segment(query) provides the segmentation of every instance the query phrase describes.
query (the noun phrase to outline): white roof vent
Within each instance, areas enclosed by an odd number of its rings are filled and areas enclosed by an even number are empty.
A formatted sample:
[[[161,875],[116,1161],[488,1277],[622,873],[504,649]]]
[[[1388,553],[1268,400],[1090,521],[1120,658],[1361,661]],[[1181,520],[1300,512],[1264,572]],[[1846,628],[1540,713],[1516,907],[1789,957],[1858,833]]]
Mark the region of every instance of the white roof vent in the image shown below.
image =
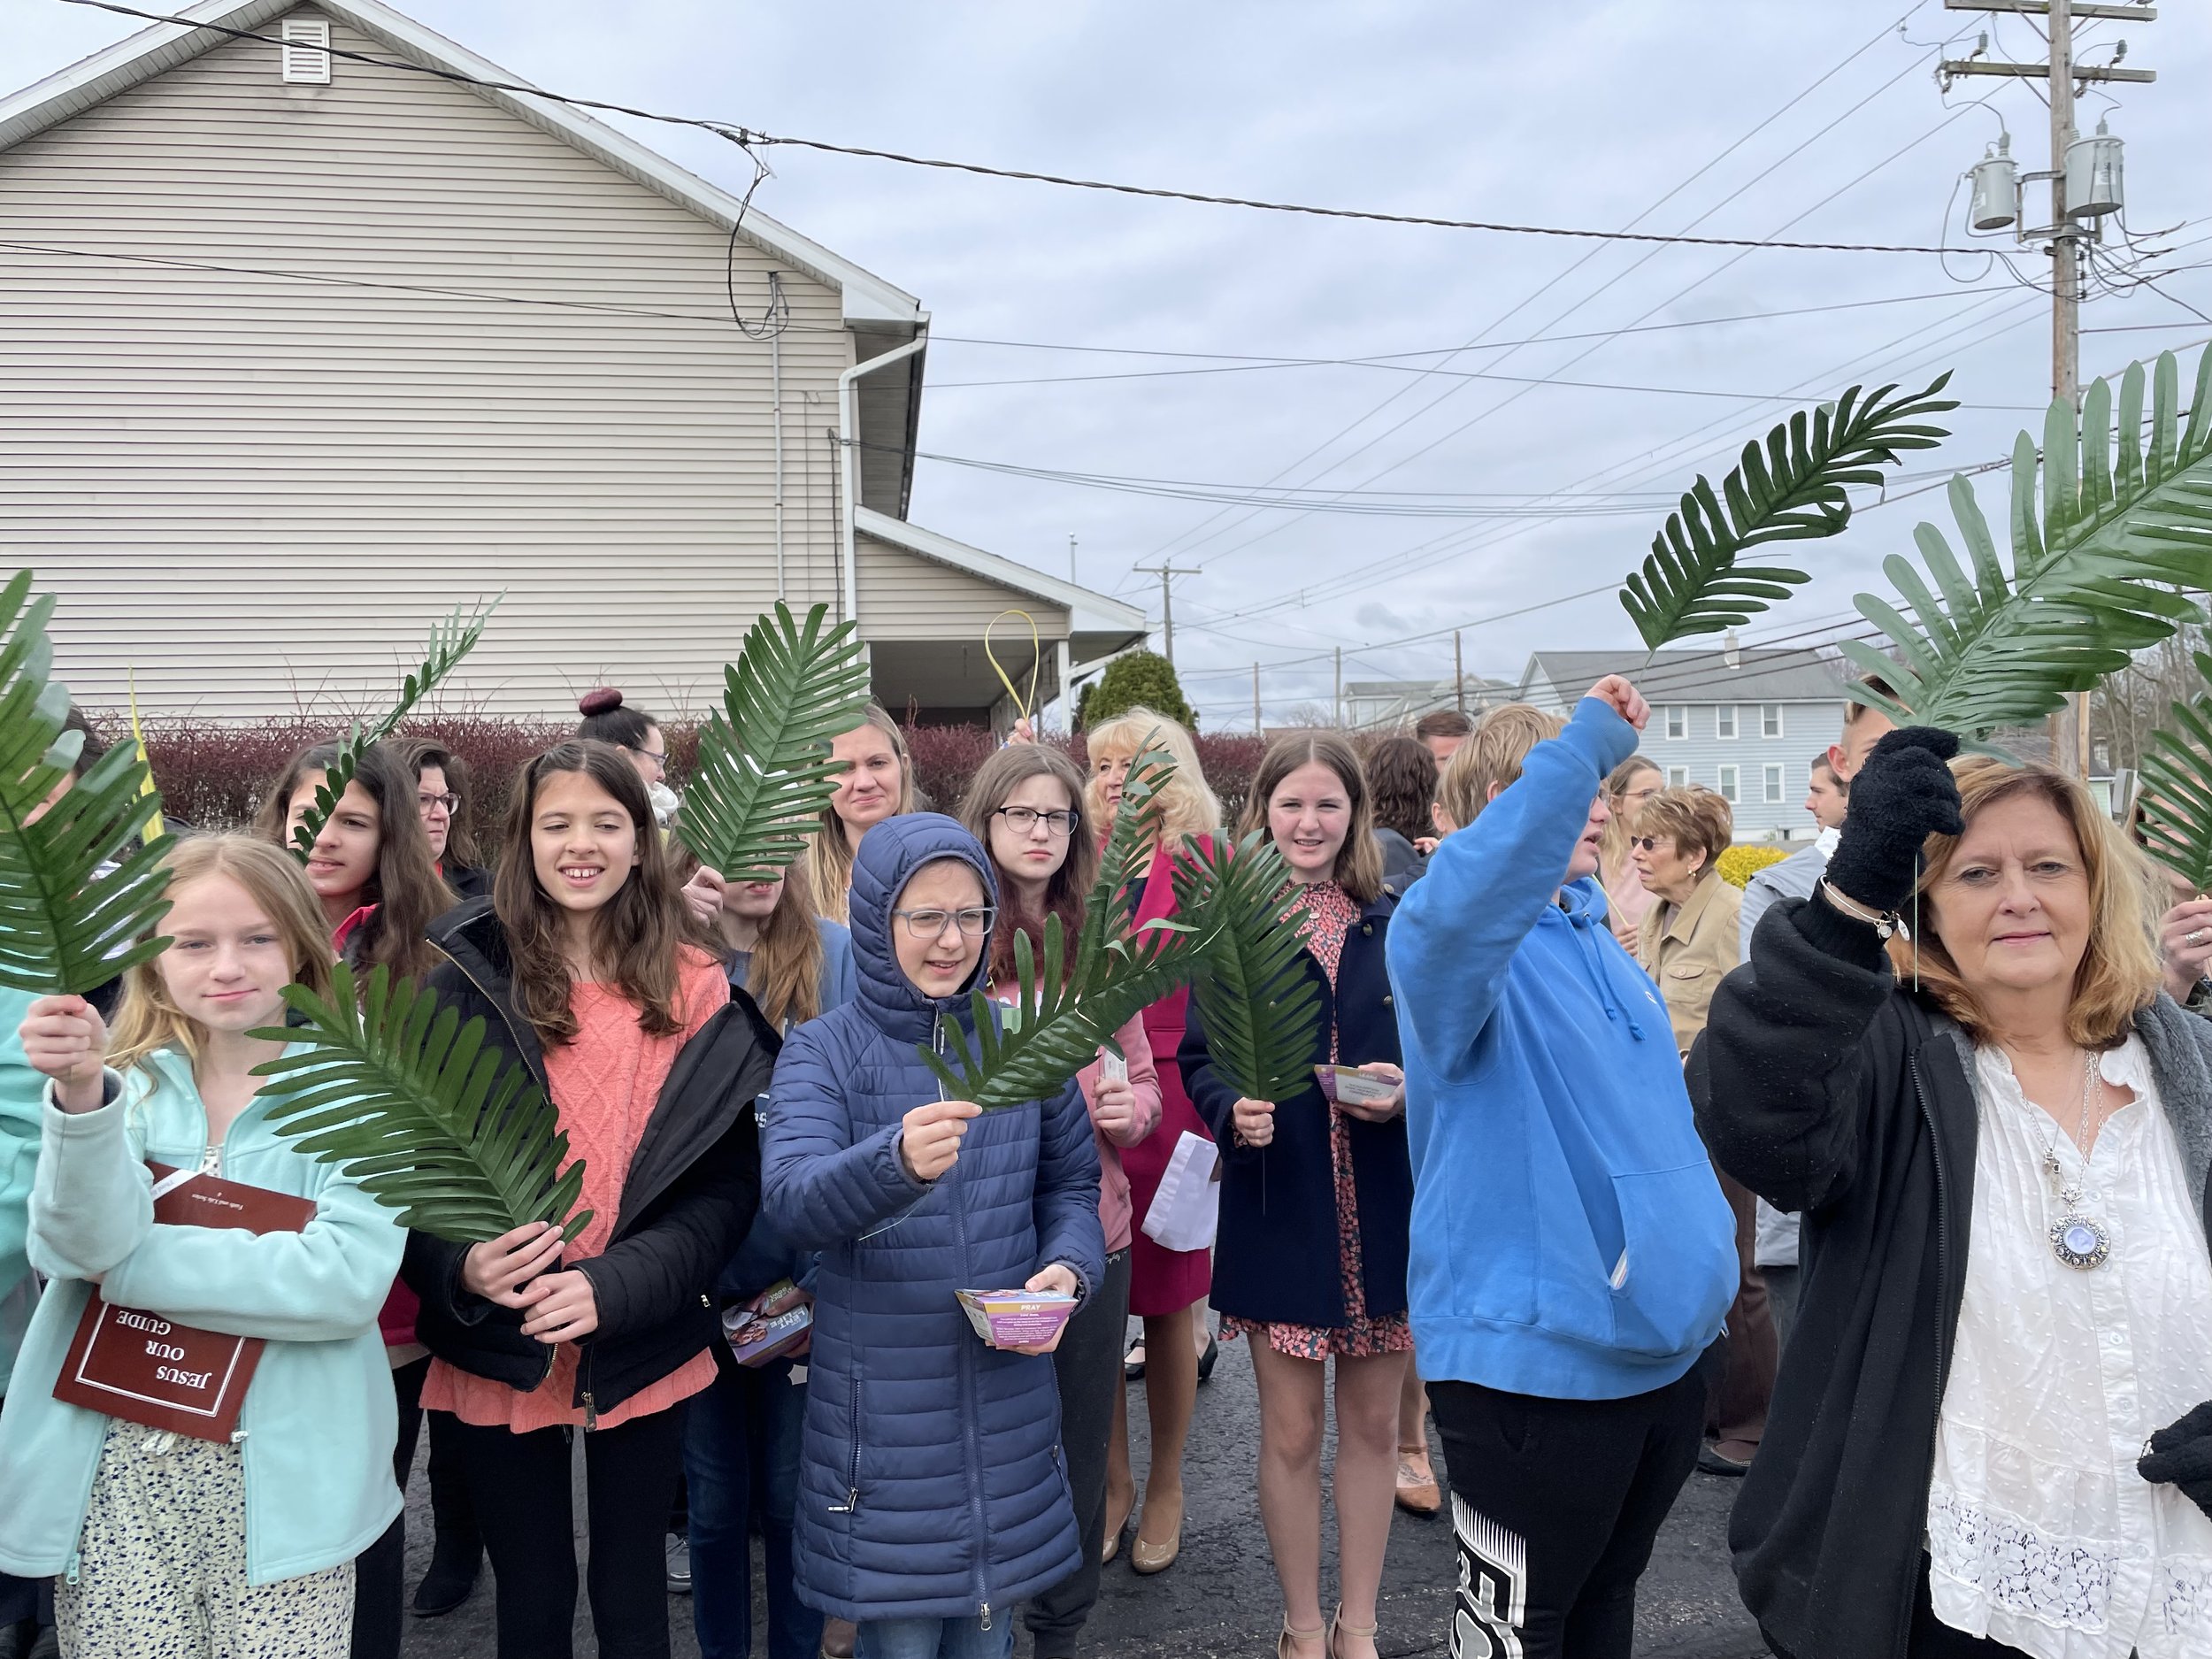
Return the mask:
[[[281,78],[283,82],[327,85],[331,82],[330,25],[326,19],[297,18],[283,19],[280,35],[285,44],[280,48]]]

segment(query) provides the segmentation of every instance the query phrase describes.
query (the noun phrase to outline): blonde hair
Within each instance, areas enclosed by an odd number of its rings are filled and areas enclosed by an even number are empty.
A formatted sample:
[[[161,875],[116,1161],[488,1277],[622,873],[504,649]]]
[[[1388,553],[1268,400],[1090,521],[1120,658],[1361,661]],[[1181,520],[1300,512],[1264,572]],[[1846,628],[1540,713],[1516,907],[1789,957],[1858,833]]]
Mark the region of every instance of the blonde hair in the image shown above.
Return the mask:
[[[326,1000],[332,995],[334,957],[320,902],[294,856],[252,834],[196,834],[176,841],[161,861],[173,894],[190,881],[220,874],[237,881],[275,926],[291,963],[291,979]],[[111,1033],[108,1064],[119,1071],[140,1065],[158,1050],[175,1048],[196,1063],[201,1048],[200,1027],[170,1000],[157,956],[136,964],[127,973],[123,999]]]
[[[1489,802],[1493,786],[1501,790],[1518,780],[1526,756],[1539,743],[1557,737],[1566,724],[1564,718],[1522,703],[1496,707],[1483,716],[1472,733],[1446,764],[1439,783],[1438,802],[1448,817],[1462,830],[1473,823]]]
[[[2147,860],[2110,820],[2081,783],[2043,765],[2017,766],[1985,755],[1957,758],[1950,765],[1969,827],[1981,811],[2004,800],[2030,797],[2048,803],[2070,826],[2080,852],[2089,887],[2090,925],[2086,946],[2076,972],[2067,1018],[2067,1037],[2084,1048],[2108,1048],[2124,1037],[2135,1014],[2154,999],[2162,979],[2154,928],[2159,910]],[[1916,972],[1919,992],[1979,1041],[1993,1035],[1985,1012],[1964,980],[1935,925],[1926,896],[1947,872],[1962,838],[1937,834],[1924,843],[1917,902],[1927,921],[1916,947],[1901,936],[1888,945],[1893,971],[1900,980],[1910,984]]]
[[[1217,835],[1223,828],[1223,814],[1219,799],[1206,782],[1191,733],[1181,723],[1141,705],[1103,721],[1087,733],[1086,741],[1090,764],[1083,803],[1087,821],[1101,833],[1110,832],[1114,814],[1107,804],[1097,767],[1102,758],[1133,757],[1147,743],[1165,749],[1174,763],[1174,772],[1155,795],[1147,833],[1155,843],[1164,839],[1172,845],[1187,835]]]
[[[1609,888],[1630,872],[1629,838],[1635,829],[1633,818],[1624,811],[1622,803],[1631,785],[1645,770],[1663,776],[1659,765],[1640,754],[1630,757],[1608,775],[1603,788],[1610,815],[1601,833],[1599,847],[1601,879]]]
[[[849,891],[856,850],[837,815],[833,801],[824,807],[818,826],[809,837],[807,864],[815,913],[843,924],[849,919]],[[885,736],[898,762],[902,779],[893,816],[910,814],[916,810],[914,770],[904,736],[888,711],[872,701],[866,706],[860,724],[841,736],[872,726]]]
[[[1705,860],[1696,873],[1701,881],[1717,873],[1718,856],[1732,843],[1732,812],[1727,802],[1717,793],[1700,785],[1666,787],[1646,802],[1640,810],[1636,833],[1642,835],[1665,836],[1672,840],[1680,854],[1702,853]]]
[[[1382,853],[1374,834],[1371,799],[1356,752],[1341,738],[1326,733],[1278,739],[1266,751],[1246,803],[1240,829],[1246,835],[1256,831],[1271,841],[1269,826],[1272,797],[1290,774],[1307,764],[1317,764],[1335,774],[1344,788],[1349,808],[1348,832],[1332,869],[1332,879],[1351,899],[1365,906],[1379,897],[1383,885]]]

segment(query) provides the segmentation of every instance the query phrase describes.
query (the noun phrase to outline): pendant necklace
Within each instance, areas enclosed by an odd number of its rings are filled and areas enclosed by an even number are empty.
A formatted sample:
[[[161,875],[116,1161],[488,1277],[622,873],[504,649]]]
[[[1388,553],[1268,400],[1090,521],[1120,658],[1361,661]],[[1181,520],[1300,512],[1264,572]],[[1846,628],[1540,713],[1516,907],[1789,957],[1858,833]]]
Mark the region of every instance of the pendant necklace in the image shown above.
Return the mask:
[[[2102,1264],[2109,1255],[2109,1235],[2103,1222],[2083,1212],[2083,1183],[2067,1180],[2055,1150],[2062,1125],[2055,1123],[2043,1158],[2043,1166],[2064,1212],[2048,1228],[2048,1236],[2058,1261],[2071,1268],[2086,1271]],[[2085,1056],[2081,1128],[2076,1139],[2078,1149],[2089,1133],[2093,1110],[2097,1076],[2097,1058],[2093,1051]],[[2087,1152],[2082,1151],[2085,1171]]]

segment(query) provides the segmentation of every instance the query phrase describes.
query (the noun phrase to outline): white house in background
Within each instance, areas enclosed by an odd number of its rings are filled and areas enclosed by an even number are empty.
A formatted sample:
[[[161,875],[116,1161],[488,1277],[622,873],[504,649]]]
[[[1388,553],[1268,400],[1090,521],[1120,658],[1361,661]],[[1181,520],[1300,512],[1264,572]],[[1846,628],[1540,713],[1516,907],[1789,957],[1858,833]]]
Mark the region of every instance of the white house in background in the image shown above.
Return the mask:
[[[1594,682],[1609,673],[1627,674],[1654,708],[1639,751],[1663,771],[1669,784],[1698,785],[1717,791],[1732,804],[1737,840],[1809,839],[1817,830],[1803,806],[1812,764],[1839,736],[1847,695],[1844,672],[1817,651],[1721,647],[1661,650],[1647,662],[1640,651],[1540,651],[1532,655],[1519,690],[1522,699],[1542,707],[1569,711]]]
[[[1144,638],[1139,610],[907,523],[929,319],[916,299],[585,113],[529,93],[493,92],[422,70],[511,83],[516,78],[376,0],[204,0],[184,15],[267,39],[159,24],[0,103],[0,507],[10,565],[29,564],[60,599],[54,632],[60,674],[90,706],[120,706],[131,677],[149,711],[223,718],[380,703],[452,605],[504,590],[506,602],[444,705],[520,715],[563,711],[582,687],[612,682],[656,712],[694,710],[712,700],[745,628],[777,597],[858,618],[881,700],[930,718],[1005,719],[1004,695],[982,649],[991,618],[1025,610],[1044,641],[1040,696],[1055,696],[1068,671]],[[995,648],[1018,683],[1027,683],[1028,626],[1001,626]]]
[[[1409,727],[1427,712],[1463,706],[1471,716],[1514,698],[1517,687],[1507,682],[1468,675],[1463,681],[1448,676],[1440,680],[1348,681],[1344,687],[1344,723],[1353,727],[1379,729]]]

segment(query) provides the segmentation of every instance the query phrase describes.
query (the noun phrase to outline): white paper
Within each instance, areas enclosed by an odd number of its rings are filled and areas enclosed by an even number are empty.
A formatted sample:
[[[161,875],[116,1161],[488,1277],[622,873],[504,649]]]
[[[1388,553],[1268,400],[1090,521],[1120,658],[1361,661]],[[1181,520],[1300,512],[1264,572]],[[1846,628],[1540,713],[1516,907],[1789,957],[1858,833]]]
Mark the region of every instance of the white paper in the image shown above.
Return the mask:
[[[1165,1249],[1185,1253],[1208,1248],[1214,1243],[1217,1225],[1219,1184],[1213,1179],[1219,1155],[1214,1143],[1202,1135],[1186,1130],[1181,1133],[1142,1225],[1142,1231]]]

